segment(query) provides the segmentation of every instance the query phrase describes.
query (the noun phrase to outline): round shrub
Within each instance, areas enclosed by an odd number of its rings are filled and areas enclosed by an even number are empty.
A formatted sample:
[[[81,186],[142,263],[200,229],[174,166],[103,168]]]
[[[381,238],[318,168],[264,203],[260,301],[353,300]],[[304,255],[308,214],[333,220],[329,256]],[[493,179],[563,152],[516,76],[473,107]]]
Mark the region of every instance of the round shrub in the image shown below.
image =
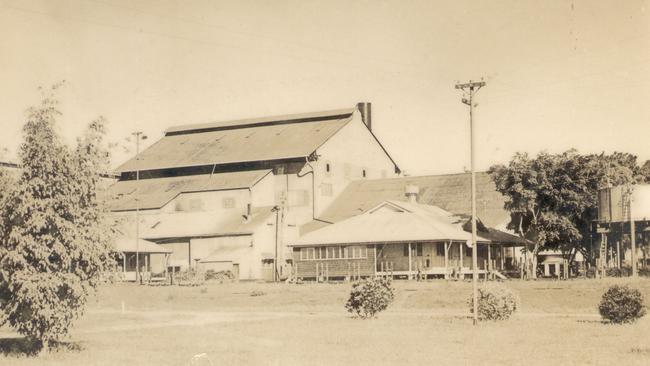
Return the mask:
[[[625,285],[613,285],[603,294],[598,308],[601,316],[605,319],[613,323],[619,324],[624,323],[631,323],[642,317],[646,314],[643,297],[640,291]]]
[[[352,313],[361,318],[372,318],[378,313],[386,309],[394,298],[394,289],[392,288],[390,279],[378,278],[371,278],[358,281],[353,284],[351,289],[350,296],[345,306],[348,312]]]
[[[478,316],[479,320],[506,320],[515,312],[519,304],[519,298],[511,289],[499,283],[490,283],[478,289]],[[470,308],[470,312],[473,313],[473,296],[470,295],[468,302]]]

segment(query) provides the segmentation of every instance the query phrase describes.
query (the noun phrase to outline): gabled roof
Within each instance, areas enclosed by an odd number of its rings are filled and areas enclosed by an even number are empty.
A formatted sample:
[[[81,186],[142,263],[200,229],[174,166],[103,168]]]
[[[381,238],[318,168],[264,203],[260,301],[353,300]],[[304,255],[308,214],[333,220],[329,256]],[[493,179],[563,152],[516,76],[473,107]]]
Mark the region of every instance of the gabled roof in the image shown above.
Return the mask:
[[[271,172],[270,170],[249,171],[196,175],[150,179],[118,181],[110,187],[106,193],[110,211],[127,211],[136,209],[136,187],[139,205],[139,209],[156,209],[160,208],[182,193],[250,188]]]
[[[419,187],[418,203],[436,206],[455,214],[471,214],[470,188],[471,184],[469,172],[459,174],[437,175],[352,181],[346,188],[318,218],[331,222],[337,222],[362,213],[386,200],[405,200],[405,189],[407,185],[415,185]],[[477,200],[477,214],[486,226],[505,230],[505,224],[510,220],[510,215],[504,208],[505,199],[496,189],[494,183],[487,173],[480,172],[476,174]]]
[[[165,136],[140,154],[136,164],[135,158],[128,161],[116,169],[117,172],[131,172],[137,170],[152,170],[199,166],[240,163],[301,158],[306,158],[344,126],[351,121],[354,109],[333,111],[225,122],[174,127],[167,130]]]
[[[462,229],[463,222],[455,215],[432,205],[413,204],[405,202],[385,201],[364,213],[327,226],[300,237],[292,246],[309,246],[343,244],[388,243],[414,242],[421,241],[459,241],[471,243],[471,234]],[[488,242],[490,241],[480,236],[476,239],[480,242]]]

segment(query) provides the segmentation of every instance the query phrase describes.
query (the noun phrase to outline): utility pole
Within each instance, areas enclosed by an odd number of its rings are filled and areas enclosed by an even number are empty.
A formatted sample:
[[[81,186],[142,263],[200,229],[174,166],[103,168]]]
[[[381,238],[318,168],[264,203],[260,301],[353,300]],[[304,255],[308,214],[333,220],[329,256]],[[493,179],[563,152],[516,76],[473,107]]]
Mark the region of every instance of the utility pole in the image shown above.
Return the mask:
[[[136,235],[135,239],[136,243],[136,284],[138,281],[142,284],[142,276],[140,275],[139,254],[139,192],[139,163],[138,165],[139,158],[140,144],[140,140],[144,140],[148,137],[141,131],[137,131],[132,133],[136,140],[136,154],[135,158],[136,174],[136,186],[134,194],[135,198],[136,212]]]
[[[633,192],[634,188],[631,184],[628,189],[628,208],[630,224],[631,253],[632,277],[635,278],[637,277],[637,269],[636,246],[635,223],[633,216],[632,206],[633,198]]]
[[[478,262],[477,258],[478,254],[477,241],[476,208],[476,188],[475,165],[475,141],[473,119],[473,110],[475,106],[473,103],[474,95],[483,87],[487,85],[484,81],[474,82],[470,80],[468,83],[460,84],[456,84],[455,88],[463,91],[464,96],[466,92],[467,97],[462,98],[462,102],[469,106],[470,136],[470,157],[471,161],[470,165],[471,173],[471,207],[472,215],[471,219],[472,239],[472,258],[473,274],[472,278],[473,286],[473,324],[478,325]]]

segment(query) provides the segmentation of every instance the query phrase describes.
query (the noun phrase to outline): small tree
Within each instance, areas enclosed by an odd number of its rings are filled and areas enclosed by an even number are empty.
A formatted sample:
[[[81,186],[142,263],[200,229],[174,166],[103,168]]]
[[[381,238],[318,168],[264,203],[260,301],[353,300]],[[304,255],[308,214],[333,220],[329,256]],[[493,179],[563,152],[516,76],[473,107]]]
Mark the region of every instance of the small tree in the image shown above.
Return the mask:
[[[105,210],[97,196],[99,174],[104,168],[108,158],[102,146],[103,120],[94,121],[73,151],[65,146],[55,132],[56,119],[60,114],[54,94],[61,83],[44,93],[41,105],[29,109],[27,121],[23,128],[24,141],[20,149],[22,172],[11,195],[5,198],[0,213],[0,303],[3,316],[2,323],[7,322],[19,332],[39,342],[43,351],[48,351],[50,343],[67,335],[72,322],[83,314],[84,306],[90,293],[101,281],[100,275],[112,266],[109,223],[105,218]]]
[[[497,283],[492,283],[480,288],[478,292],[478,316],[479,320],[506,320],[514,313],[519,306],[519,298],[514,292],[504,285]],[[467,303],[472,313],[474,309],[473,304],[473,296],[470,296]]]
[[[639,290],[631,288],[626,285],[614,285],[609,288],[602,296],[599,306],[599,312],[603,318],[613,323],[619,324],[624,323],[631,323],[642,317],[646,314],[646,310],[643,297]]]
[[[378,313],[386,309],[394,298],[394,292],[389,279],[379,278],[369,278],[354,283],[348,300],[345,306],[349,313],[353,313],[362,318],[372,318]]]

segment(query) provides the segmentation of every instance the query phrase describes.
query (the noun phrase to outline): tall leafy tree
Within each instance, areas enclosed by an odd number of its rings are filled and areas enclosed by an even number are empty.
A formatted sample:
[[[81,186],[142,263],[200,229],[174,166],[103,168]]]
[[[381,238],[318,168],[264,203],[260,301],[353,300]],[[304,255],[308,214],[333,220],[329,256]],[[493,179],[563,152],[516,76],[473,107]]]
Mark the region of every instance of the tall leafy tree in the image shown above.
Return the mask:
[[[598,190],[609,184],[617,185],[644,181],[644,177],[634,155],[624,153],[580,155],[574,149],[560,154],[541,153],[533,159],[524,153],[517,153],[507,165],[495,165],[488,170],[498,189],[506,198],[505,208],[511,213],[510,228],[533,242],[531,258],[535,269],[538,252],[544,248],[561,250],[572,260],[576,253],[580,252],[588,258],[594,258],[591,243],[591,225],[597,218]],[[535,270],[531,276],[536,277]]]
[[[89,295],[102,280],[102,273],[111,268],[111,229],[97,191],[100,173],[105,167],[107,156],[102,144],[104,129],[102,119],[91,123],[86,133],[79,139],[75,150],[65,146],[55,132],[56,119],[62,115],[57,108],[56,90],[61,86],[59,84],[44,92],[41,104],[29,109],[26,123],[23,128],[24,141],[20,148],[22,172],[10,197],[6,198],[0,210],[0,303],[3,322],[7,322],[19,332],[41,343],[43,351],[47,351],[52,341],[58,340],[67,334],[74,320],[82,315]]]

